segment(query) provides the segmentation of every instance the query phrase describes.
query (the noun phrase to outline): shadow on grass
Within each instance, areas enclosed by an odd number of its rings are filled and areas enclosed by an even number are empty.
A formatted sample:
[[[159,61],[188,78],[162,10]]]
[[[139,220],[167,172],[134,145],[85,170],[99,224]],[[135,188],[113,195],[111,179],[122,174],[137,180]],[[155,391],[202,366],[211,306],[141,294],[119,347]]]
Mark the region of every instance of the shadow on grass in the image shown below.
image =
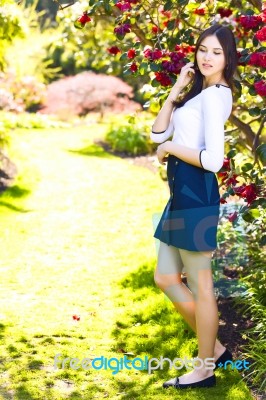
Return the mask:
[[[24,188],[17,185],[13,185],[15,186],[9,187],[9,188],[5,190],[4,195],[7,197],[18,198],[22,198],[27,196],[32,192],[29,190]]]
[[[10,203],[8,200],[11,199],[16,199],[23,198],[29,195],[32,192],[29,190],[16,185],[13,186],[8,188],[0,194],[0,207],[5,207],[13,211],[22,213],[26,213],[31,211],[31,210],[20,207]]]
[[[4,201],[0,201],[0,207],[5,207],[13,211],[19,212],[21,213],[25,213],[30,212],[33,210],[27,209],[25,209],[20,207],[14,206],[14,205]]]
[[[26,385],[25,384],[21,384],[16,390],[16,399],[23,400],[34,400],[36,399],[35,395],[34,398],[27,389]]]
[[[121,286],[125,288],[130,288],[133,290],[149,287],[151,289],[157,291],[155,292],[159,292],[155,286],[154,282],[153,273],[154,275],[153,269],[146,265],[144,265],[139,268],[137,272],[133,272],[131,273],[125,278],[120,282]]]
[[[90,145],[78,150],[68,150],[68,152],[80,155],[87,156],[93,156],[107,158],[114,158],[115,156],[105,151],[105,150],[103,147],[96,144],[92,144]]]

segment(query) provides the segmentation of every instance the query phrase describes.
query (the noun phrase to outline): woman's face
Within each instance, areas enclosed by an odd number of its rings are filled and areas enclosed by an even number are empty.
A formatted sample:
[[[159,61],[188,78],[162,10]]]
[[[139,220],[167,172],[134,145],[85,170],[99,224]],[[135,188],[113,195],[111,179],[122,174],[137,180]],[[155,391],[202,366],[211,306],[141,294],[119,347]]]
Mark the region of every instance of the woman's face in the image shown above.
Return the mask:
[[[213,81],[219,80],[223,77],[223,73],[226,63],[224,52],[221,45],[216,36],[212,35],[202,40],[201,44],[199,46],[196,56],[197,63],[200,71],[207,81]]]

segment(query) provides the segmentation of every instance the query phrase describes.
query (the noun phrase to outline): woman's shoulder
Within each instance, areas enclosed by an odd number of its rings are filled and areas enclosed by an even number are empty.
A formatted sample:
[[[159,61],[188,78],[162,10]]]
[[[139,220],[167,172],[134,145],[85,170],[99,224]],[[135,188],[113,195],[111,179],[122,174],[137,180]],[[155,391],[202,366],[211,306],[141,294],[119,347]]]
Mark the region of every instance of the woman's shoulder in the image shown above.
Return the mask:
[[[214,100],[215,102],[215,99],[223,99],[228,102],[228,99],[232,99],[232,91],[230,87],[226,85],[220,84],[216,84],[210,86],[205,89],[203,89],[201,93],[203,98],[203,100],[205,100],[209,102]]]
[[[219,83],[220,84],[215,84],[208,87],[204,89],[203,89],[201,93],[205,93],[203,92],[210,94],[214,93],[219,92],[227,94],[231,94],[232,90],[231,90],[230,86],[225,84]]]

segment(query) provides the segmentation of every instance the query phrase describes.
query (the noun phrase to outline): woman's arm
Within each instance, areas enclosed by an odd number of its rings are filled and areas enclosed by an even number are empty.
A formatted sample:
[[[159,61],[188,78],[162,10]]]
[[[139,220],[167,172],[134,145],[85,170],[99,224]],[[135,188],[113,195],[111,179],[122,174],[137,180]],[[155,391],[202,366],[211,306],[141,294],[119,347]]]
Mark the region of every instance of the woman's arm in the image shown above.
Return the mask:
[[[182,145],[180,145],[172,141],[167,141],[158,146],[157,151],[157,155],[160,163],[164,165],[163,159],[167,154],[171,154],[190,164],[194,165],[198,167],[202,167],[200,163],[199,157],[201,150],[195,149],[190,148]]]
[[[202,102],[204,123],[205,141],[205,147],[201,154],[200,160],[203,168],[216,173],[220,170],[223,164],[224,156],[224,124],[228,117],[227,113],[228,105],[220,92],[220,89],[214,86],[206,92],[204,92],[202,96]]]
[[[158,145],[157,153],[160,164],[163,164],[163,159],[167,154],[171,154],[188,163],[212,172],[216,173],[222,168],[224,157],[224,124],[228,116],[224,102],[221,96],[215,87],[202,94],[203,119],[205,138],[205,147],[207,148],[201,150],[189,148],[178,144],[171,141],[167,141],[159,146]]]
[[[171,116],[174,108],[173,101],[175,101],[180,93],[188,84],[191,80],[191,76],[189,76],[189,72],[195,72],[192,68],[193,64],[191,61],[182,68],[179,77],[171,90],[171,91],[159,113],[152,127],[151,138],[154,142],[160,143],[164,141],[170,137],[174,126],[171,126]]]

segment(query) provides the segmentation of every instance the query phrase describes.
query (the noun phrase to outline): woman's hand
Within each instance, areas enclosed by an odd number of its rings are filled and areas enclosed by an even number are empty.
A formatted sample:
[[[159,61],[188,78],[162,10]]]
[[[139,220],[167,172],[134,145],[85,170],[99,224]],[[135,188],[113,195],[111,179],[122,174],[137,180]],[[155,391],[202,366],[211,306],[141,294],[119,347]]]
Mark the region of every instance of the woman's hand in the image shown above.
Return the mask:
[[[165,142],[161,144],[160,144],[157,149],[157,155],[159,163],[163,165],[166,163],[167,159],[166,155],[169,153],[165,150],[165,144],[167,142]]]

